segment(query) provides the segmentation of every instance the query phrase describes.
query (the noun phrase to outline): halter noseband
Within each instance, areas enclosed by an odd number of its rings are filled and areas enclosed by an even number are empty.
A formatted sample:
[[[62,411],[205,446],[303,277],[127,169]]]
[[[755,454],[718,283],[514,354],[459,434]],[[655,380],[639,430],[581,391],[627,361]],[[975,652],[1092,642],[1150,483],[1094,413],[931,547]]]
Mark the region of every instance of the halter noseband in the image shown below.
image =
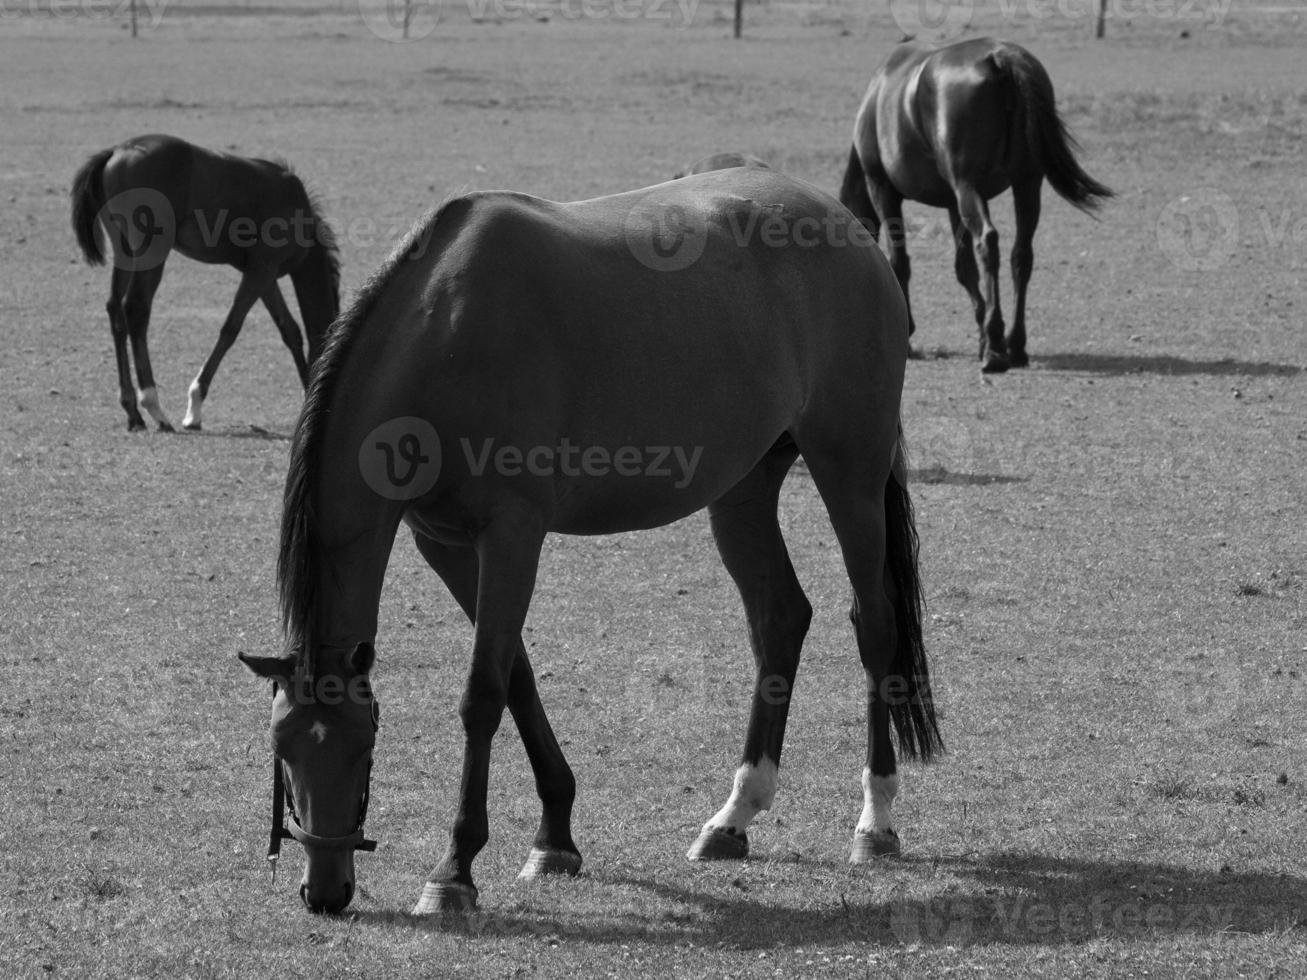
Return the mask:
[[[318,849],[375,851],[378,842],[364,837],[363,828],[369,802],[372,761],[370,756],[356,827],[349,835],[327,837],[311,834],[302,827],[295,812],[294,801],[285,782],[281,757],[273,756],[273,792],[271,830],[267,858],[274,881],[282,841],[293,839],[305,846]],[[371,716],[374,734],[379,728],[379,710],[375,697],[371,702]]]

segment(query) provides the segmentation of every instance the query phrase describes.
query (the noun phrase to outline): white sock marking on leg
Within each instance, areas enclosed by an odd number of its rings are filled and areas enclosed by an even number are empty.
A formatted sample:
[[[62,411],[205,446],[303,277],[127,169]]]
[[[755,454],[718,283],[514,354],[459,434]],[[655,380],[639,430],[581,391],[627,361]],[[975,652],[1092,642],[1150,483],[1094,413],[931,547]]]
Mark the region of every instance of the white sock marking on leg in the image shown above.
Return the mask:
[[[868,766],[863,769],[862,782],[864,793],[864,807],[857,826],[857,832],[867,834],[875,832],[886,832],[892,830],[891,810],[893,801],[898,793],[899,779],[896,772],[887,776],[874,776]]]
[[[160,406],[158,395],[156,387],[152,386],[140,390],[138,398],[140,406],[162,427],[172,428],[172,424]]]
[[[726,804],[705,826],[742,834],[758,813],[768,809],[772,806],[777,787],[778,771],[776,764],[764,756],[757,766],[744,764],[736,772],[731,796]]]
[[[198,378],[191,383],[188,392],[188,409],[183,421],[183,426],[187,428],[197,428],[202,426],[202,407],[203,399],[199,380]]]

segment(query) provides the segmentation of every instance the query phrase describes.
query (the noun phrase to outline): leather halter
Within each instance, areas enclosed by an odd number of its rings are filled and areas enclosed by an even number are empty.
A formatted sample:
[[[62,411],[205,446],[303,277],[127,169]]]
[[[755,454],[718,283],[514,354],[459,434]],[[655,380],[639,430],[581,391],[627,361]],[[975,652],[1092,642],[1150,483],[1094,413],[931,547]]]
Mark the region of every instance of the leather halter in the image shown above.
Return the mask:
[[[332,837],[319,836],[306,831],[301,825],[295,810],[293,797],[286,784],[281,757],[273,756],[273,796],[271,818],[271,830],[267,858],[274,881],[282,841],[294,839],[306,847],[324,850],[348,850],[375,851],[378,842],[364,837],[363,827],[369,802],[372,761],[370,756],[355,829],[348,835]],[[374,734],[379,728],[379,707],[374,697],[371,702],[371,716]]]

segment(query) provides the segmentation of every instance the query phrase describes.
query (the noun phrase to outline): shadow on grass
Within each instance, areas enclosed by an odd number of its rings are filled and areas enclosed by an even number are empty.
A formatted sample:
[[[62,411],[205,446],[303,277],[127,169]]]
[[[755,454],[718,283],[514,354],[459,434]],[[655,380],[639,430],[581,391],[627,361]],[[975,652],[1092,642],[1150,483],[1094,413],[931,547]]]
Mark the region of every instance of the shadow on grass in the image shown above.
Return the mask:
[[[1015,476],[989,473],[969,473],[950,470],[942,465],[932,465],[909,470],[909,484],[922,484],[973,487],[1027,482],[1027,478]],[[790,471],[804,479],[811,479],[805,460],[799,457]]]
[[[1121,940],[1222,933],[1275,934],[1298,928],[1307,904],[1307,879],[1256,872],[1208,872],[1160,864],[1085,861],[1014,854],[937,859],[905,858],[893,862],[896,869],[916,867],[931,897],[903,897],[877,902],[815,900],[798,905],[769,904],[764,894],[755,890],[724,898],[717,882],[696,890],[650,877],[596,876],[593,883],[646,895],[652,907],[648,913],[581,915],[568,911],[481,910],[472,914],[427,918],[371,912],[358,912],[359,921],[488,938],[526,936],[603,944],[702,945],[764,950],[794,946],[810,948],[854,942],[876,944],[1053,946],[1082,943],[1093,938]],[[939,881],[940,871],[971,884],[967,888]]]
[[[1207,360],[1192,360],[1173,356],[1072,353],[1053,353],[1032,358],[1038,366],[1047,369],[1072,372],[1076,371],[1108,375],[1153,374],[1168,376],[1202,375],[1224,376],[1293,377],[1305,372],[1302,366],[1264,362],[1250,362],[1231,359]]]
[[[936,485],[961,486],[985,486],[999,484],[1027,483],[1027,478],[1014,476],[983,473],[966,473],[951,471],[942,466],[929,466],[909,471],[909,482]]]
[[[213,429],[203,429],[197,432],[189,433],[187,435],[216,438],[241,439],[253,439],[269,441],[289,441],[293,438],[291,433],[281,433],[251,424],[247,428]]]

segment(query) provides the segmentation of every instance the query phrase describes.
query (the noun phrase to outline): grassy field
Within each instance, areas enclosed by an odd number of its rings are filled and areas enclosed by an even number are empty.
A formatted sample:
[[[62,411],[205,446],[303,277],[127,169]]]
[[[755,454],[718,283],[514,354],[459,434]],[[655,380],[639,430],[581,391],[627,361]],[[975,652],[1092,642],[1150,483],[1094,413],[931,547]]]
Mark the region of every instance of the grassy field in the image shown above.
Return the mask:
[[[905,858],[851,870],[844,860],[861,801],[862,695],[838,550],[811,482],[800,468],[785,486],[782,523],[816,614],[799,679],[776,806],[756,823],[745,865],[690,867],[682,853],[727,792],[743,733],[750,670],[741,612],[700,516],[645,535],[550,541],[526,635],[546,703],[580,780],[575,831],[587,864],[578,881],[515,883],[537,816],[525,754],[506,729],[491,774],[492,840],[477,863],[482,911],[458,924],[405,916],[447,838],[462,736],[452,708],[472,636],[454,604],[401,537],[383,596],[376,689],[384,708],[368,829],[382,847],[358,859],[360,892],[346,918],[311,918],[296,899],[297,847],[273,888],[263,866],[268,801],[267,692],[234,657],[280,649],[272,574],[282,480],[300,394],[291,363],[265,313],[255,312],[215,381],[201,436],[129,435],[119,406],[106,318],[107,272],[82,266],[68,224],[67,184],[86,155],[129,135],[159,130],[247,154],[283,154],[318,189],[340,234],[346,287],[357,288],[411,221],[453,191],[502,186],[566,200],[651,184],[711,150],[746,149],[824,187],[837,187],[856,106],[872,67],[901,32],[881,4],[750,7],[745,40],[732,42],[725,7],[697,6],[689,23],[574,16],[558,5],[476,23],[451,1],[420,41],[386,44],[349,5],[228,11],[175,2],[133,43],[107,6],[0,19],[2,410],[0,431],[0,655],[11,690],[0,702],[0,958],[9,977],[537,976],[1300,976],[1307,961],[1307,489],[1307,172],[1306,17],[1269,4],[1115,5],[1106,41],[1094,42],[1086,4],[968,3],[970,29],[1027,42],[1048,65],[1090,171],[1120,194],[1096,222],[1046,194],[1030,303],[1032,369],[982,381],[942,214],[911,206],[914,304],[925,358],[910,364],[904,404],[929,606],[927,628],[949,754],[936,766],[907,769],[897,817]],[[172,260],[150,332],[164,403],[176,417],[236,287],[234,272]],[[1006,249],[1012,220],[1005,197],[994,208]]]

